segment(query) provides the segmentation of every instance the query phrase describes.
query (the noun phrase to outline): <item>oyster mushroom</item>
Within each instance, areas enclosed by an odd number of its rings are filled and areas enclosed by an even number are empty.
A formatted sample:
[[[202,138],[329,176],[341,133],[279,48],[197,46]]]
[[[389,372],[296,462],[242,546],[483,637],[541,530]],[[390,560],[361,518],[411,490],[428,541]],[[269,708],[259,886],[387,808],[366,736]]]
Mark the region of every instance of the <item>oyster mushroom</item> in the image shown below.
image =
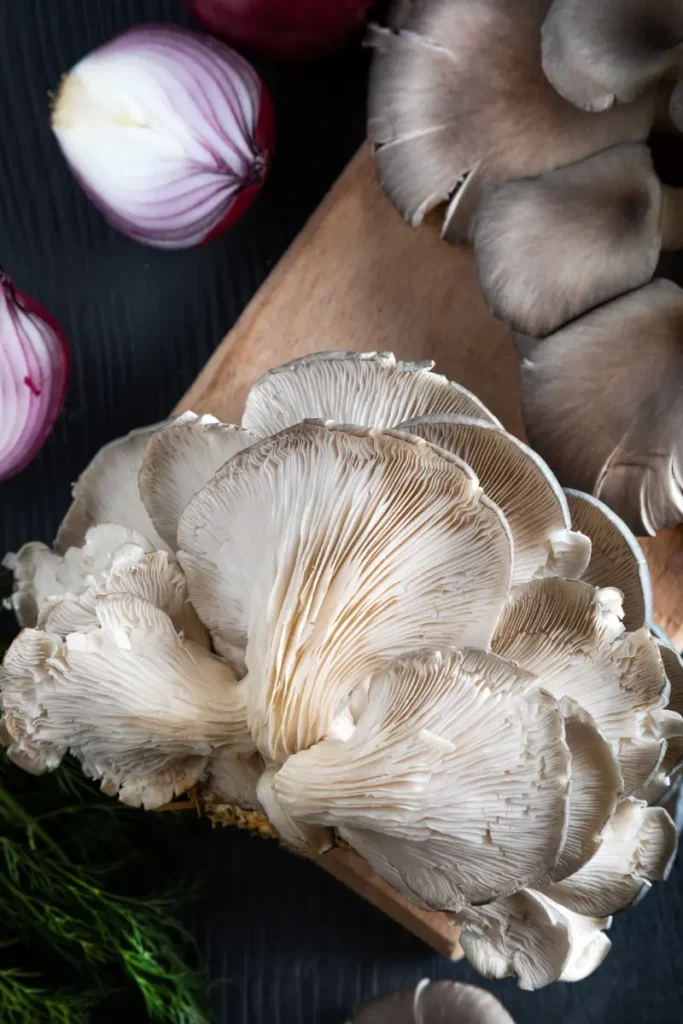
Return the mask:
[[[673,778],[679,774],[683,761],[683,738],[675,727],[667,737],[666,752],[655,775],[637,791],[636,796],[650,803],[664,802],[671,787]],[[670,693],[668,706],[671,711],[683,716],[683,660],[666,636],[662,634],[657,639],[659,651],[670,687]]]
[[[645,140],[653,122],[654,99],[646,95],[632,105],[593,115],[577,109],[553,90],[541,67],[541,28],[550,0],[405,0],[395,5],[389,28],[371,28],[369,42],[375,49],[370,88],[368,132],[374,146],[380,183],[404,217],[416,227],[431,208],[452,199],[447,218],[447,237],[459,239],[466,235],[468,218],[481,184],[536,175],[584,158],[620,142]],[[456,190],[467,177],[467,189],[459,196]]]
[[[579,577],[583,575],[591,557],[591,544],[586,536],[571,529],[572,524],[566,499],[553,474],[532,450],[499,427],[480,420],[445,414],[432,414],[402,423],[400,429],[421,437],[463,459],[474,471],[485,492],[503,512],[511,531],[513,543],[512,586],[543,576]]]
[[[647,283],[655,271],[661,248],[674,249],[683,246],[683,190],[663,186],[655,174],[649,149],[640,143],[618,145],[577,163],[531,178],[505,182],[486,192],[477,209],[472,233],[479,281],[492,313],[520,333],[541,338],[597,305]]]
[[[211,633],[216,649],[241,671],[248,669],[250,724],[264,757],[278,761],[336,730],[349,728],[348,702],[355,687],[367,681],[385,660],[425,645],[487,646],[510,584],[511,546],[509,530],[499,510],[482,492],[471,469],[454,456],[410,435],[309,422],[264,440],[234,457],[191,501],[180,521],[178,556],[187,577],[191,600]]]
[[[127,438],[81,481],[63,555],[22,556],[23,606],[30,599],[39,629],[25,629],[6,657],[0,681],[3,740],[27,770],[51,768],[69,749],[112,795],[154,807],[195,784],[209,809],[235,803],[263,812],[283,840],[306,853],[318,853],[337,840],[346,841],[391,884],[419,905],[447,910],[463,921],[471,960],[495,976],[515,970],[526,987],[585,976],[605,956],[608,916],[665,874],[674,836],[667,813],[627,799],[660,781],[666,758],[683,733],[683,719],[665,704],[670,690],[664,660],[645,626],[624,632],[619,591],[551,574],[590,572],[588,540],[572,530],[567,501],[547,467],[529,449],[510,438],[472,396],[418,365],[397,364],[389,355],[333,356],[291,364],[258,383],[246,410],[259,437],[192,415],[150,432],[144,446]],[[588,532],[597,537],[595,573],[611,583],[607,564],[624,539],[607,540],[590,515]],[[309,413],[365,420],[362,426],[303,420]],[[139,485],[138,497],[122,505],[115,483],[123,490]],[[615,562],[615,583],[633,579]],[[152,544],[155,534],[178,554]]]
[[[410,986],[376,998],[361,1007],[354,1015],[352,1024],[514,1024],[513,1020],[494,996],[484,990],[474,986],[451,981],[431,982],[425,978],[415,986]]]
[[[522,371],[523,414],[531,445],[545,458],[564,485],[598,496],[616,512],[636,534],[650,533],[683,522],[683,387],[683,290],[669,280],[658,279],[589,313],[537,344]]]
[[[543,25],[542,34],[543,68],[549,80],[561,95],[578,107],[588,110],[603,111],[617,104],[630,102],[683,61],[683,12],[678,4],[669,0],[580,0],[554,0]]]
[[[611,944],[604,932],[611,924],[611,918],[586,918],[567,910],[540,893],[528,889],[482,907],[471,908],[458,914],[457,920],[462,926],[460,941],[467,958],[478,971],[489,978],[517,977],[520,989],[536,990],[556,980],[575,981],[581,980],[597,968],[608,953]]]
[[[463,414],[500,425],[482,402],[466,389],[433,372],[433,361],[409,362],[399,361],[389,352],[324,352],[303,357],[269,371],[253,385],[247,397],[242,427],[261,437],[272,434],[310,418],[333,419],[338,422],[383,429],[397,426],[405,420],[426,414]]]
[[[605,504],[591,495],[567,488],[565,492],[573,527],[589,537],[592,545],[590,561],[581,578],[585,582],[597,588],[612,586],[621,591],[623,596],[623,620],[626,631],[635,631],[651,621],[653,612],[651,579],[645,555],[636,538],[621,519]]]
[[[223,423],[211,416],[198,416],[191,412],[186,412],[152,434],[146,444],[139,472],[139,495],[157,533],[174,552],[177,547],[177,528],[180,517],[190,500],[228,459],[254,442],[257,437],[236,426]]]
[[[537,675],[544,688],[559,698],[570,697],[590,714],[616,754],[624,777],[625,793],[631,793],[654,773],[664,752],[664,739],[659,723],[668,699],[668,688],[657,648],[646,626],[634,633],[626,633],[621,618],[621,597],[618,591],[609,589],[596,590],[583,582],[547,579],[526,584],[512,590],[491,642],[492,651]]]
[[[2,564],[14,573],[14,591],[11,601],[20,624],[25,627],[34,627],[37,623],[41,609],[51,600],[60,599],[68,594],[74,601],[98,579],[105,585],[110,572],[127,568],[141,559],[152,547],[145,537],[133,530],[106,522],[88,529],[81,546],[67,549],[62,556],[41,542],[28,542],[16,553],[7,554]]]
[[[42,770],[54,768],[69,750],[80,760],[86,774],[102,780],[103,788],[128,803],[154,809],[190,787],[202,776],[212,751],[227,745],[235,755],[251,753],[254,747],[245,722],[245,690],[229,667],[200,645],[178,635],[169,617],[150,603],[129,594],[114,594],[97,600],[96,611],[99,628],[87,633],[71,633],[65,640],[38,630],[24,630],[10,647],[3,664],[1,680],[4,729],[10,738],[9,754]]]

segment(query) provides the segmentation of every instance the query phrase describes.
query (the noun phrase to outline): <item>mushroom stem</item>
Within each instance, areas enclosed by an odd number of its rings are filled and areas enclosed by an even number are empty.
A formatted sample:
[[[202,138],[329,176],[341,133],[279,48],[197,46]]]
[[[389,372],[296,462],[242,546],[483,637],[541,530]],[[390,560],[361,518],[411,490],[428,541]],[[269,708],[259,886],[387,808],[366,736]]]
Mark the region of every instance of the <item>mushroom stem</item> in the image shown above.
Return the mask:
[[[667,250],[678,250],[683,249],[683,189],[670,187],[662,184],[661,189],[662,200],[661,205],[660,222],[662,237],[662,249]]]

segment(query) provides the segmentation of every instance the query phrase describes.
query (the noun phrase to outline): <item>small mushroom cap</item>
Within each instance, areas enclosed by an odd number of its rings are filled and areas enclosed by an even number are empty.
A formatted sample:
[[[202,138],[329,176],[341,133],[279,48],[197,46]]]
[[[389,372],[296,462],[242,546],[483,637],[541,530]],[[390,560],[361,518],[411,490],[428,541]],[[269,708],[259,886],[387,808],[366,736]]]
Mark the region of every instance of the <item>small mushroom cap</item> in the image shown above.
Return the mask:
[[[582,575],[583,581],[598,588],[611,586],[620,590],[623,595],[623,622],[626,630],[635,631],[650,621],[653,611],[652,589],[650,575],[645,555],[635,536],[618,515],[596,497],[567,488],[566,495],[573,526],[591,539],[592,549],[590,562]]]
[[[583,582],[549,579],[530,583],[512,590],[491,644],[492,651],[535,674],[542,686],[558,698],[569,696],[588,712],[617,755],[623,774],[626,793],[631,793],[655,771],[663,752],[663,739],[654,716],[668,701],[668,685],[656,646],[646,626],[633,633],[625,633],[621,618],[621,603],[618,591],[608,589],[596,590]]]
[[[69,548],[82,546],[88,528],[103,523],[113,523],[136,531],[148,540],[154,548],[168,549],[155,529],[141,500],[138,483],[138,476],[149,437],[164,424],[155,424],[133,431],[124,437],[115,440],[100,449],[80,476],[73,488],[73,501],[59,529],[55,545],[58,552],[63,553]]]
[[[576,161],[620,142],[645,140],[653,120],[653,99],[645,96],[632,107],[616,108],[598,116],[577,110],[553,89],[543,72],[540,59],[540,29],[548,8],[548,0],[418,0],[401,4],[392,27],[371,29],[369,42],[375,50],[370,87],[368,133],[375,147],[380,183],[407,221],[417,226],[431,208],[449,200],[467,174],[477,167],[485,180],[498,181],[535,175]]]
[[[3,720],[13,742],[9,752],[31,757],[43,768],[53,768],[68,749],[81,761],[85,773],[102,781],[108,792],[117,792],[124,802],[151,808],[159,806],[198,781],[214,748],[230,744],[236,755],[252,753],[254,747],[246,725],[245,692],[229,667],[201,646],[178,635],[167,615],[147,602],[127,593],[100,598],[95,606],[100,628],[87,634],[72,633],[64,641],[40,631],[24,630],[11,646],[4,660],[1,679]]]
[[[571,876],[595,856],[603,842],[603,836],[609,824],[623,790],[623,777],[616,757],[607,741],[600,733],[590,715],[573,700],[564,696],[559,703],[565,722],[565,738],[571,754],[571,787],[566,837],[560,858],[548,876],[551,881],[558,881]]]
[[[2,565],[14,574],[14,588],[11,600],[18,622],[23,627],[32,627],[36,625],[39,609],[45,599],[53,594],[61,592],[62,589],[56,578],[57,571],[62,562],[62,557],[41,542],[30,542],[23,545],[17,553],[11,552],[4,557]]]
[[[523,335],[543,337],[597,305],[649,282],[656,268],[662,243],[660,226],[661,190],[647,146],[637,143],[616,146],[574,164],[531,178],[506,182],[488,191],[478,206],[472,233],[479,281],[492,314]]]
[[[312,417],[380,429],[395,427],[405,420],[430,413],[454,413],[468,415],[499,424],[479,399],[466,389],[432,372],[433,361],[399,362],[391,352],[324,352],[303,357],[269,371],[254,384],[247,398],[242,427],[261,437],[266,437]]]
[[[79,593],[70,592],[61,597],[54,597],[44,604],[38,620],[38,628],[63,637],[71,633],[88,633],[100,627],[97,611],[98,602],[101,597],[116,594],[130,594],[148,602],[168,615],[177,631],[188,639],[209,647],[208,634],[190,603],[185,579],[178,565],[163,551],[145,553],[139,548],[138,554],[130,559],[125,550],[115,553],[110,571],[89,577],[88,585]],[[89,535],[102,528],[96,527],[89,530]],[[69,549],[78,553],[84,549]]]
[[[158,534],[173,552],[177,549],[177,527],[181,516],[190,500],[228,459],[254,442],[257,437],[236,426],[223,423],[210,415],[198,416],[188,411],[153,433],[146,446],[139,474],[139,488],[141,499]]]
[[[111,524],[101,524],[88,530],[80,547],[67,549],[63,557],[42,544],[34,542],[24,545],[17,554],[9,553],[2,563],[14,573],[14,591],[12,602],[21,625],[27,627],[39,626],[41,630],[49,606],[66,595],[75,599],[98,580],[107,576],[114,567],[121,569],[136,563],[151,546],[147,540],[134,530]]]
[[[354,722],[349,696],[388,660],[422,646],[466,645],[487,647],[509,587],[512,555],[509,531],[500,510],[485,496],[470,468],[450,454],[413,436],[308,422],[266,439],[232,458],[188,506],[179,525],[179,558],[186,573],[191,599],[220,652],[234,664],[248,667],[250,723],[262,755],[275,762]]]
[[[562,880],[544,887],[542,891],[555,902],[578,914],[599,917],[607,916],[628,908],[656,881],[667,877],[677,848],[677,836],[674,824],[667,812],[662,807],[648,807],[641,801],[627,799],[618,806],[604,833],[602,842],[592,858],[573,874]]]
[[[665,75],[680,59],[683,46],[683,14],[679,4],[671,0],[554,0],[542,28],[542,63],[547,77],[560,94],[577,106],[586,110],[603,111],[617,104],[630,102]]]
[[[513,1020],[496,998],[488,992],[475,986],[449,981],[432,983],[425,979],[416,986],[410,986],[374,999],[360,1008],[354,1015],[352,1024],[514,1024]]]
[[[388,878],[408,898],[436,909],[456,910],[468,904],[485,902],[541,877],[557,863],[565,840],[569,790],[570,753],[564,738],[564,722],[554,699],[535,688],[533,678],[493,655],[480,651],[424,651],[395,662],[371,683],[367,706],[348,740],[326,739],[289,758],[274,777],[274,794],[284,810],[299,821],[337,828],[353,848],[359,846],[375,870],[384,877],[386,861],[392,869]]]
[[[435,414],[407,421],[400,428],[425,439],[461,458],[472,468],[485,492],[501,510],[509,525],[513,541],[513,587],[542,576],[578,577],[584,573],[591,553],[590,543],[586,537],[571,530],[571,521],[565,496],[556,479],[540,457],[516,438],[492,424],[464,417]]]
[[[456,916],[456,922],[463,926],[460,941],[468,961],[487,978],[517,977],[520,989],[536,990],[557,980],[580,980],[597,968],[609,951],[610,942],[603,932],[610,924],[610,918],[586,918],[568,911],[540,893],[528,889],[484,906],[467,908]]]
[[[532,446],[546,459],[563,485],[596,495],[614,510],[636,534],[650,533],[683,522],[683,325],[683,290],[669,280],[658,279],[589,313],[549,337],[534,349],[531,360],[522,365],[523,416]]]

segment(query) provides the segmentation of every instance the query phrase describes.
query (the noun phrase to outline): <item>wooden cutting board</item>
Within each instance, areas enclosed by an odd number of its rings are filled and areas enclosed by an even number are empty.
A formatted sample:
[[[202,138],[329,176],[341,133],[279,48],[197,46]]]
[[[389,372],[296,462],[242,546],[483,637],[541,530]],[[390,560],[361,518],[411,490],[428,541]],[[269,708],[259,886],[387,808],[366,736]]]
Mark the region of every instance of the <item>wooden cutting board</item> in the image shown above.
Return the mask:
[[[239,421],[248,388],[268,369],[302,355],[322,350],[390,350],[403,359],[433,359],[439,372],[473,390],[512,433],[523,438],[519,385],[519,359],[507,330],[490,316],[480,293],[469,247],[448,245],[439,239],[438,216],[415,232],[402,220],[378,187],[370,154],[363,146],[207,364],[177,409],[213,414],[230,423]],[[418,912],[372,873],[360,857],[337,849],[319,859],[322,866],[447,956],[458,956],[457,931],[449,926],[444,915]],[[653,578],[656,620],[678,646],[683,646],[683,531],[680,527],[643,542]]]

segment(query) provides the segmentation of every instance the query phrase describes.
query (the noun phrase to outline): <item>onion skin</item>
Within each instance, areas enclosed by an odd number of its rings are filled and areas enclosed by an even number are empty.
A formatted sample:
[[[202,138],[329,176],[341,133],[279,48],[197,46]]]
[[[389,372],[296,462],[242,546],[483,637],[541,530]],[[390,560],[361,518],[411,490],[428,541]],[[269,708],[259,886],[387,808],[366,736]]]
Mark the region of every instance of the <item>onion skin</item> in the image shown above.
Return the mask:
[[[34,458],[43,446],[63,405],[69,378],[70,364],[69,350],[62,330],[53,317],[34,300],[19,291],[5,272],[0,269],[0,482],[18,473]]]
[[[266,59],[279,60],[306,60],[325,55],[344,46],[360,31],[375,0],[182,0],[209,31],[224,37],[233,44]]]
[[[142,244],[174,250],[201,245],[225,231],[246,211],[267,178],[275,147],[275,127],[272,102],[258,75],[248,62],[223,42],[170,25],[143,25],[121,34],[81,60],[63,79],[53,107],[52,128],[76,180],[111,225]]]

